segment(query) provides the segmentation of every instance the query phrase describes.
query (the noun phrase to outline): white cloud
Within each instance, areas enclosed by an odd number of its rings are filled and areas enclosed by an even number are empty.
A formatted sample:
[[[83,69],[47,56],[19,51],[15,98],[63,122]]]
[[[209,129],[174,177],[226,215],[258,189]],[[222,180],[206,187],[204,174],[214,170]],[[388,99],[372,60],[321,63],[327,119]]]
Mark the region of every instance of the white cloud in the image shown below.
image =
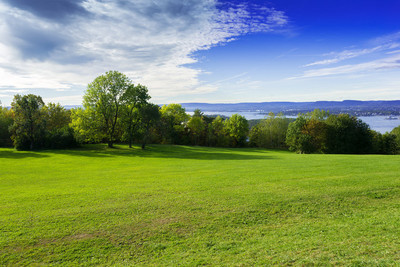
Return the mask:
[[[393,55],[395,56],[388,57],[381,59],[371,61],[357,64],[351,64],[335,67],[318,69],[306,71],[300,76],[290,78],[288,79],[308,78],[321,77],[325,76],[340,75],[349,75],[355,73],[388,69],[393,69],[400,68],[400,55]]]
[[[323,55],[330,58],[313,62],[305,65],[304,67],[309,67],[321,65],[325,65],[337,63],[345,60],[354,58],[370,54],[377,52],[382,52],[386,51],[387,54],[397,53],[398,50],[392,52],[392,50],[400,47],[400,32],[392,34],[383,36],[376,38],[368,42],[373,45],[373,47],[362,49],[358,49],[346,50],[339,52],[333,52]]]
[[[194,52],[230,41],[241,35],[256,32],[270,32],[285,26],[288,20],[284,13],[267,7],[241,5],[220,9],[217,2],[212,0],[197,1],[161,0],[148,1],[144,0],[119,1],[103,0],[85,0],[82,5],[90,15],[76,17],[68,23],[59,23],[41,18],[26,11],[0,3],[0,87],[53,89],[61,92],[73,87],[84,87],[97,76],[109,70],[118,70],[127,74],[137,83],[145,84],[155,98],[160,100],[179,94],[198,94],[218,90],[217,86],[201,84],[198,77],[202,70],[190,68],[187,64],[195,63]]]
[[[308,67],[320,65],[325,65],[337,63],[348,59],[354,58],[365,55],[380,51],[391,49],[395,48],[400,46],[400,44],[391,44],[389,45],[382,46],[378,46],[371,48],[366,49],[350,50],[345,50],[341,52],[337,53],[333,52],[326,55],[327,56],[333,56],[333,58],[318,61],[305,65],[305,67]]]

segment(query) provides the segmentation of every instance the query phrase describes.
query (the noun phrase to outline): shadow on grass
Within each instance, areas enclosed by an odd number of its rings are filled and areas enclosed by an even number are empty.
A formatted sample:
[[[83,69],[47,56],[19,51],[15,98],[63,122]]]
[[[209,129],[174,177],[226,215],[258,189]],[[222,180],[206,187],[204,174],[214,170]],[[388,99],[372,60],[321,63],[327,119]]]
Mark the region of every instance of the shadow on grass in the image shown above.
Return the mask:
[[[42,154],[41,153],[31,152],[25,152],[17,151],[9,149],[10,150],[0,150],[0,158],[16,159],[29,158],[45,158],[50,156]]]
[[[116,148],[109,148],[105,145],[86,145],[81,148],[68,150],[51,150],[45,151],[46,153],[61,154],[65,155],[102,158],[115,157],[131,157],[154,158],[168,158],[185,159],[208,160],[242,160],[265,159],[273,159],[266,151],[253,149],[251,150],[243,148],[244,149],[221,148],[199,147],[164,145],[150,145],[144,151],[138,147],[131,148],[121,145],[116,146]]]

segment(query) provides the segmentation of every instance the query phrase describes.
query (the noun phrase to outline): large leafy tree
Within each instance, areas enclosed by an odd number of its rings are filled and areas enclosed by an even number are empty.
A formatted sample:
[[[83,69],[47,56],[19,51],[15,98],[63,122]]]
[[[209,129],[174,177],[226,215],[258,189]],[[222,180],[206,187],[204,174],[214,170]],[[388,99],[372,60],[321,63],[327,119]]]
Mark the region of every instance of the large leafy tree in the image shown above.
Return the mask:
[[[149,139],[151,127],[156,125],[161,116],[160,109],[158,105],[150,103],[146,103],[141,106],[139,110],[140,118],[139,125],[142,135],[142,149],[145,149],[145,147]]]
[[[231,139],[231,142],[233,147],[242,146],[246,143],[247,135],[249,131],[249,127],[248,122],[245,117],[238,114],[234,114],[234,115],[225,121],[224,129],[227,134]]]
[[[77,142],[72,127],[70,127],[71,119],[71,111],[66,109],[58,103],[57,104],[49,103],[43,107],[43,116],[46,122],[46,138],[44,146],[47,148],[66,148],[73,147],[77,146]]]
[[[88,85],[86,92],[84,96],[83,105],[87,112],[96,117],[94,121],[101,122],[94,125],[94,126],[98,132],[102,133],[105,141],[107,142],[109,147],[113,147],[113,143],[116,141],[118,132],[121,126],[119,121],[123,107],[127,102],[128,97],[134,86],[129,78],[125,75],[117,71],[110,71],[103,75],[97,77],[93,82]]]
[[[54,131],[54,130],[63,128],[68,126],[71,121],[70,111],[66,109],[58,103],[57,104],[53,103],[49,103],[43,107],[43,115],[46,121],[46,127],[48,131]]]
[[[373,138],[372,134],[368,125],[357,118],[353,116],[346,114],[341,114],[337,115],[330,115],[326,121],[328,127],[327,136],[327,152],[330,153],[351,154],[368,153],[372,152],[373,148],[373,143],[372,142]]]
[[[298,118],[293,122],[290,123],[287,131],[286,138],[286,143],[291,151],[295,151],[299,153],[322,153],[326,151],[327,135],[327,127],[325,120],[329,116],[329,112],[322,110],[317,109],[311,112],[304,114],[299,114]]]
[[[77,108],[71,110],[71,121],[70,125],[74,130],[76,139],[80,143],[95,143],[100,142],[104,139],[104,134],[102,131],[98,131],[98,129],[102,129],[103,125],[102,121],[100,120],[100,116],[97,115],[94,110],[90,109]]]
[[[17,150],[41,148],[42,144],[45,134],[45,120],[43,115],[43,111],[44,103],[41,97],[31,94],[22,96],[20,95],[15,95],[13,101],[11,105],[14,119],[14,122],[10,129],[12,133],[12,139]]]
[[[218,116],[216,118],[212,120],[209,124],[208,131],[208,144],[211,146],[215,146],[224,147],[229,146],[229,139],[226,133],[224,126],[224,120],[222,117]]]
[[[140,115],[144,112],[140,110],[146,106],[146,111],[147,111],[147,102],[150,98],[147,87],[140,84],[136,86],[130,86],[126,92],[125,97],[126,105],[123,106],[122,113],[122,120],[123,126],[125,133],[125,137],[129,143],[129,147],[131,148],[135,133],[138,129],[139,124],[140,120]]]
[[[285,143],[286,133],[291,119],[285,118],[283,114],[278,114],[276,117],[274,113],[270,113],[268,117],[253,127],[250,132],[250,143],[255,146],[267,148],[285,148],[287,147]]]
[[[286,136],[286,143],[290,150],[295,151],[299,153],[308,153],[313,152],[315,151],[311,150],[309,145],[311,137],[304,134],[303,129],[306,125],[307,124],[307,120],[304,116],[300,115],[295,121],[289,124]]]
[[[186,112],[184,108],[179,104],[171,104],[165,105],[161,108],[161,116],[160,131],[162,138],[162,143],[169,143],[178,144],[182,142],[182,138],[185,133],[185,123],[189,120],[190,116]]]
[[[206,125],[201,116],[192,116],[189,120],[187,124],[187,126],[192,136],[194,145],[199,145],[199,141],[201,136],[203,135],[206,128]]]

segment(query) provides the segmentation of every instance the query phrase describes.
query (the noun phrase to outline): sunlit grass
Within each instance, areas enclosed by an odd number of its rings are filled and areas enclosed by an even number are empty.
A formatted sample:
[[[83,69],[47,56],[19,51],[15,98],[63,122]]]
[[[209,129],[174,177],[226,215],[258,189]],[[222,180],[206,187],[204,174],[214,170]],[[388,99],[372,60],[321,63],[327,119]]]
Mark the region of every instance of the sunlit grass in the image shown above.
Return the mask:
[[[49,265],[53,264],[86,265],[98,264],[113,265],[197,265],[328,264],[394,264],[400,262],[400,157],[376,155],[300,155],[287,152],[252,149],[235,149],[171,146],[150,146],[148,150],[129,149],[125,146],[109,149],[102,145],[90,145],[81,149],[33,152],[18,152],[11,149],[0,149],[0,265]]]

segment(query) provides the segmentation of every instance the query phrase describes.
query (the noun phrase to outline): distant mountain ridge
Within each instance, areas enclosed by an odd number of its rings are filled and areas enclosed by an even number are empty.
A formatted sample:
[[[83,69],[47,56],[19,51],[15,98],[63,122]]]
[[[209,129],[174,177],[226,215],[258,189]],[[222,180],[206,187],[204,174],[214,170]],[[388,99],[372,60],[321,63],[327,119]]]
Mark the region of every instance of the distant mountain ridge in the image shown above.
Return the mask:
[[[400,115],[400,100],[383,101],[379,100],[373,101],[343,100],[345,101],[327,101],[305,102],[254,102],[232,103],[180,103],[188,112],[192,112],[196,109],[199,109],[204,112],[214,112],[218,115],[218,112],[255,112],[268,114],[270,112],[278,113],[281,112],[287,115],[295,115],[312,111],[315,109],[321,109],[330,111],[331,114],[348,113],[352,115],[361,116],[388,115]],[[68,109],[82,107],[81,105],[67,105],[63,107]]]
[[[215,104],[205,103],[182,103],[181,105],[189,112],[198,109],[209,112],[252,112],[267,113],[272,112],[277,113],[281,112],[287,115],[296,115],[299,113],[303,113],[318,109],[329,110],[332,114],[341,113],[349,113],[355,115],[400,115],[400,100],[382,101],[378,100],[374,101],[343,100],[345,101],[327,101],[305,102],[250,102],[227,104],[219,103]]]

